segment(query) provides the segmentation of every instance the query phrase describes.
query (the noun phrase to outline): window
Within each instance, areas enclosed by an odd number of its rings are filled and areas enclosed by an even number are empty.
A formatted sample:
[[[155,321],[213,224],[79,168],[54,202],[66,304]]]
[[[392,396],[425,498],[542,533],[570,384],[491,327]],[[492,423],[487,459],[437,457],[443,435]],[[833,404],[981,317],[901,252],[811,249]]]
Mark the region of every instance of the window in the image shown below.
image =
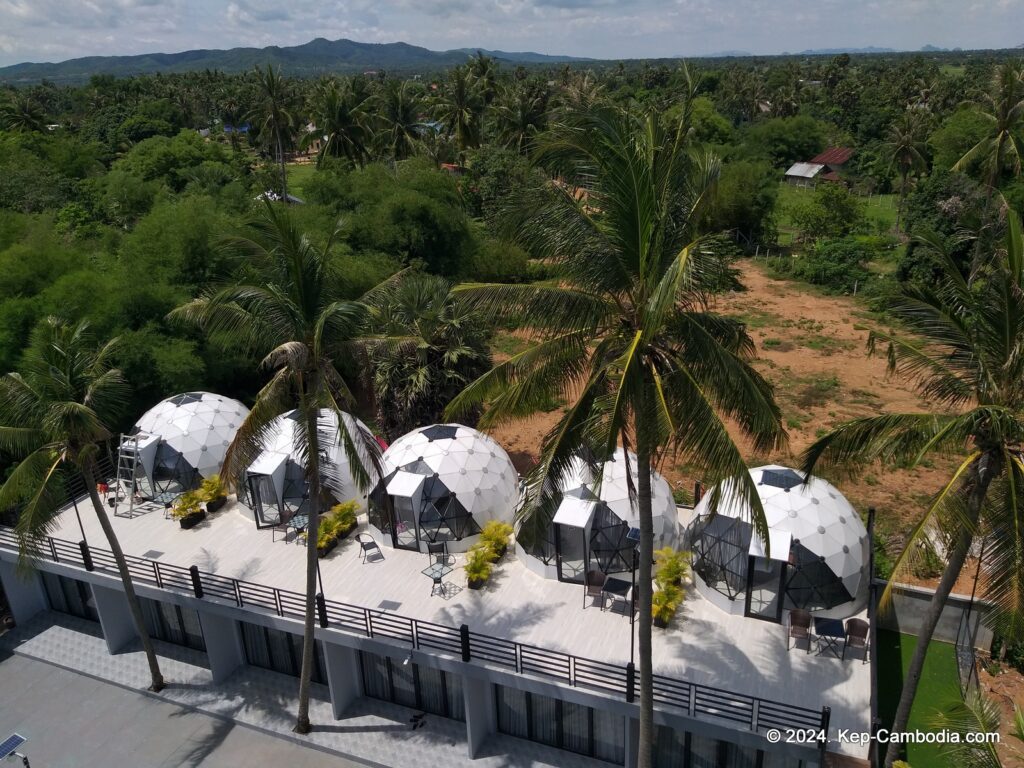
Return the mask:
[[[578,704],[498,685],[495,689],[498,729],[502,733],[597,758],[621,765],[625,760],[625,721],[621,716]]]
[[[96,622],[100,621],[91,587],[84,582],[43,571],[41,574],[49,605],[52,610]]]
[[[206,647],[197,611],[172,604],[139,597],[144,622],[150,637],[177,645],[204,651]]]
[[[465,721],[465,714],[461,678],[457,675],[411,663],[405,665],[402,661],[368,652],[360,652],[364,692],[366,696],[383,700],[460,721]]]
[[[298,677],[301,669],[303,636],[244,622],[241,622],[243,641],[247,664],[292,676]],[[326,677],[320,640],[314,641],[315,657],[311,678],[314,683],[326,684]]]
[[[816,768],[816,764],[804,762],[794,758],[714,739],[694,733],[679,731],[663,726],[658,726],[655,731],[654,756],[654,765],[683,766],[690,768]]]

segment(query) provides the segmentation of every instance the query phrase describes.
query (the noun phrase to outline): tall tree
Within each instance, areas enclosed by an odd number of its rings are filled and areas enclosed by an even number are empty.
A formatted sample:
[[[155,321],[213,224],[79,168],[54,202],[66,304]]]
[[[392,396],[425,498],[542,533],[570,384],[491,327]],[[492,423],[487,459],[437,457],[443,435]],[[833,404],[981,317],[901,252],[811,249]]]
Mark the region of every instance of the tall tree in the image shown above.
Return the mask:
[[[389,80],[375,100],[377,118],[381,125],[376,138],[382,153],[397,161],[406,159],[414,154],[425,130],[429,130],[423,123],[421,117],[422,99],[415,83],[404,80]]]
[[[317,585],[317,543],[323,482],[322,478],[319,416],[322,408],[335,413],[342,425],[342,407],[354,404],[355,397],[334,363],[341,355],[353,355],[367,315],[363,303],[343,300],[333,294],[330,257],[334,236],[322,248],[313,244],[297,227],[286,209],[266,202],[260,214],[249,222],[249,235],[227,239],[224,247],[245,261],[237,283],[211,290],[171,313],[172,318],[205,328],[213,340],[233,350],[245,349],[263,355],[261,365],[274,373],[262,389],[226,454],[223,473],[235,487],[262,449],[274,417],[295,408],[300,414],[296,431],[298,454],[304,459],[308,492],[308,513],[304,637],[295,732],[310,732],[309,707],[310,682],[313,667]],[[379,446],[371,433],[361,430],[356,435],[343,428],[338,433],[360,491],[369,487],[372,470],[380,470]]]
[[[505,221],[534,255],[558,262],[561,276],[556,286],[487,285],[458,288],[474,305],[533,331],[535,343],[470,384],[448,407],[453,417],[470,407],[487,404],[480,424],[488,426],[529,413],[557,397],[570,402],[563,415],[543,440],[539,464],[528,480],[529,502],[519,530],[550,525],[552,507],[547,497],[582,451],[600,465],[621,445],[637,454],[639,471],[632,480],[640,523],[638,587],[640,690],[640,749],[638,766],[650,768],[654,735],[651,644],[653,535],[651,481],[655,461],[667,453],[681,453],[711,480],[734,476],[764,538],[767,529],[758,495],[726,423],[732,420],[762,452],[778,446],[785,438],[770,385],[748,364],[755,347],[740,323],[707,311],[706,280],[718,274],[716,257],[699,247],[695,231],[720,169],[714,157],[690,155],[685,144],[688,114],[676,126],[666,127],[655,113],[638,114],[608,107],[584,115],[538,140],[537,159],[568,182],[524,196]],[[579,205],[571,190],[587,182],[588,205]]]
[[[311,118],[314,124],[313,130],[305,132],[301,145],[305,148],[317,140],[321,142],[316,164],[320,168],[325,157],[344,157],[353,165],[362,166],[368,157],[368,150],[372,137],[369,92],[351,80],[340,82],[335,78],[328,78],[317,83],[313,89]]]
[[[114,559],[136,631],[145,652],[151,675],[150,690],[161,691],[164,682],[124,554],[97,487],[103,478],[96,462],[104,443],[114,436],[109,426],[128,400],[129,388],[120,371],[110,364],[118,346],[117,338],[97,347],[85,322],[74,326],[51,316],[37,330],[25,354],[22,373],[9,373],[0,378],[0,449],[20,460],[0,490],[0,508],[21,507],[16,528],[21,558],[28,563],[37,556],[41,539],[55,527],[69,495],[62,481],[65,475],[78,475],[85,484],[96,515]]]
[[[280,169],[280,189],[281,199],[287,202],[288,198],[285,159],[285,148],[291,141],[295,121],[293,111],[291,90],[288,83],[281,73],[268,64],[265,70],[255,68],[255,75],[259,93],[259,103],[251,114],[252,119],[260,125],[260,132],[269,134],[268,140]]]
[[[40,132],[45,129],[46,117],[44,110],[34,99],[24,93],[15,93],[7,101],[0,103],[0,128],[16,132]]]
[[[440,421],[448,403],[469,383],[489,369],[491,360],[487,345],[489,330],[478,312],[474,311],[463,296],[452,292],[452,283],[442,278],[416,272],[403,278],[390,290],[381,292],[371,311],[370,332],[383,341],[370,349],[369,358],[378,424],[391,440],[419,426]]]
[[[544,129],[547,119],[547,109],[548,95],[546,89],[526,81],[506,86],[501,90],[494,110],[499,142],[523,154],[527,153],[535,136]]]
[[[900,195],[895,226],[898,234],[905,201],[907,195],[910,174],[916,171],[923,171],[927,168],[924,122],[920,115],[908,111],[889,128],[883,149],[889,160],[889,170],[897,169],[900,175]]]
[[[484,105],[484,100],[477,83],[468,66],[459,66],[449,71],[447,80],[443,83],[439,93],[434,102],[434,109],[438,119],[448,134],[452,137],[459,152],[464,156],[465,150],[478,148],[481,137],[481,122]]]
[[[1024,69],[1019,61],[1005,63],[996,67],[988,92],[982,93],[974,103],[980,113],[990,125],[988,135],[976,144],[953,166],[953,170],[966,170],[979,163],[985,175],[985,181],[991,190],[997,188],[1004,172],[1008,170],[1015,176],[1020,175],[1024,153]]]
[[[803,466],[808,472],[827,467],[856,467],[875,461],[916,464],[935,453],[959,455],[959,464],[912,530],[882,599],[886,602],[895,579],[909,567],[928,528],[940,519],[951,541],[945,568],[919,630],[917,645],[904,679],[892,731],[905,731],[921,675],[927,650],[946,601],[962,569],[976,536],[985,535],[984,596],[997,606],[995,625],[1008,639],[1024,636],[1024,501],[1020,498],[1024,482],[1024,386],[1024,242],[1018,217],[1009,214],[1005,247],[992,253],[966,277],[941,250],[933,255],[944,267],[933,288],[909,288],[891,310],[913,336],[872,333],[869,350],[884,344],[891,371],[911,381],[923,398],[936,405],[934,412],[878,415],[845,423],[807,448]],[[884,764],[891,766],[898,757],[900,745],[890,743]]]

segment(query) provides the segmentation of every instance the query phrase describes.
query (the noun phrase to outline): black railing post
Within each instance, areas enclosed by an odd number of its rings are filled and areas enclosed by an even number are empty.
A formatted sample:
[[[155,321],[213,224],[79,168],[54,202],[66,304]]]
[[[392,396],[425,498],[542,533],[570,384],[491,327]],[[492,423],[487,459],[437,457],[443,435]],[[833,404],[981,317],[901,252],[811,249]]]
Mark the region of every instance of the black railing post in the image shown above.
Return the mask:
[[[191,565],[189,570],[195,596],[200,599],[203,598],[203,590],[197,565]]]
[[[822,707],[821,722],[821,738],[819,742],[819,765],[824,766],[828,740],[828,734],[830,722],[831,708],[827,706]]]
[[[693,499],[694,497],[694,506],[696,506],[701,500],[703,496],[703,486],[700,481],[696,481],[694,484]]]
[[[633,662],[629,662],[626,666],[626,701],[632,704],[635,700],[635,666]]]
[[[48,542],[52,558],[54,562],[59,562],[59,557],[58,557],[54,541],[52,537],[48,537]]]
[[[881,746],[877,739],[877,734],[881,727],[881,720],[878,716],[872,720],[871,727],[871,741],[872,749],[875,753],[874,760],[871,761],[872,765],[882,765],[884,761],[884,755],[882,751]]]
[[[83,565],[86,570],[90,572],[94,570],[94,566],[87,542],[83,540],[79,542],[79,547],[82,555]]]
[[[315,595],[316,608],[321,628],[328,628],[328,618],[326,604],[324,596],[321,592]]]
[[[471,659],[471,654],[469,628],[467,624],[462,624],[459,628],[461,648],[462,660],[468,663]]]

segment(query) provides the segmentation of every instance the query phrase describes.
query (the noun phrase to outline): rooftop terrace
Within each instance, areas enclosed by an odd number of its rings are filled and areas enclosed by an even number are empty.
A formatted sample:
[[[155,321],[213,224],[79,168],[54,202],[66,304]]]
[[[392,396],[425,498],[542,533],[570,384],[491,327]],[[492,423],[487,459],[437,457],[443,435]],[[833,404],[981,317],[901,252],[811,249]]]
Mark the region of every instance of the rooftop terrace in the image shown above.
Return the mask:
[[[431,580],[420,572],[428,564],[425,554],[384,548],[384,561],[361,563],[354,534],[320,562],[326,600],[368,608],[376,616],[398,615],[447,627],[469,626],[470,631],[623,667],[630,658],[630,622],[623,613],[584,606],[583,587],[538,577],[509,554],[483,590],[467,590],[461,555],[448,579],[453,586],[447,597],[431,596]],[[690,588],[684,605],[668,629],[654,629],[653,661],[655,674],[777,702],[820,710],[823,705],[831,708],[831,734],[840,727],[866,732],[870,725],[870,666],[855,658],[840,659],[805,653],[803,649],[788,651],[785,626],[723,613]],[[185,531],[156,508],[133,518],[113,517],[114,526],[125,554],[173,566],[196,566],[203,572],[298,593],[304,590],[304,546],[255,527],[251,511],[239,503],[232,503],[200,525]],[[52,537],[74,542],[82,538],[75,514],[69,508],[61,517]],[[106,543],[94,515],[83,509],[82,520],[90,546],[105,549]],[[831,741],[828,749],[853,757],[866,758],[866,748]]]

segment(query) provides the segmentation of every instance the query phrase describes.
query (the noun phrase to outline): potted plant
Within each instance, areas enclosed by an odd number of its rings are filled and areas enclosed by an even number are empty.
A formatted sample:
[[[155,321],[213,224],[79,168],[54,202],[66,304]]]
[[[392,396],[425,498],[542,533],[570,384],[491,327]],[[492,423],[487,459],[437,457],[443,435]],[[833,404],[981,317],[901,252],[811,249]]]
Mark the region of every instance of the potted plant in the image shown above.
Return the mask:
[[[200,493],[196,491],[187,491],[177,498],[172,509],[172,518],[178,521],[182,529],[190,529],[206,518],[206,512],[202,505],[202,498]]]
[[[337,538],[339,541],[347,537],[358,526],[357,519],[358,503],[354,500],[350,500],[333,506],[330,514],[335,519]]]
[[[199,491],[202,500],[206,505],[206,509],[209,514],[215,513],[227,503],[227,489],[225,485],[218,474],[214,474],[202,481]]]
[[[667,627],[676,613],[683,600],[683,591],[678,585],[664,585],[652,594],[652,613],[654,626],[661,628]]]
[[[490,520],[483,528],[481,532],[481,542],[490,548],[495,556],[495,560],[499,560],[507,553],[508,541],[513,532],[513,527],[509,524],[505,522],[497,520]]]
[[[665,547],[654,552],[656,568],[655,580],[659,586],[674,585],[679,586],[688,572],[688,566],[687,561],[689,553],[675,550],[670,547]]]
[[[490,577],[493,570],[493,562],[495,558],[495,554],[491,547],[482,542],[472,546],[468,551],[465,569],[469,588],[475,590],[481,588]]]
[[[320,521],[318,528],[317,545],[318,556],[322,558],[328,554],[334,549],[338,542],[338,537],[337,533],[338,527],[337,518],[332,515],[325,515]]]

